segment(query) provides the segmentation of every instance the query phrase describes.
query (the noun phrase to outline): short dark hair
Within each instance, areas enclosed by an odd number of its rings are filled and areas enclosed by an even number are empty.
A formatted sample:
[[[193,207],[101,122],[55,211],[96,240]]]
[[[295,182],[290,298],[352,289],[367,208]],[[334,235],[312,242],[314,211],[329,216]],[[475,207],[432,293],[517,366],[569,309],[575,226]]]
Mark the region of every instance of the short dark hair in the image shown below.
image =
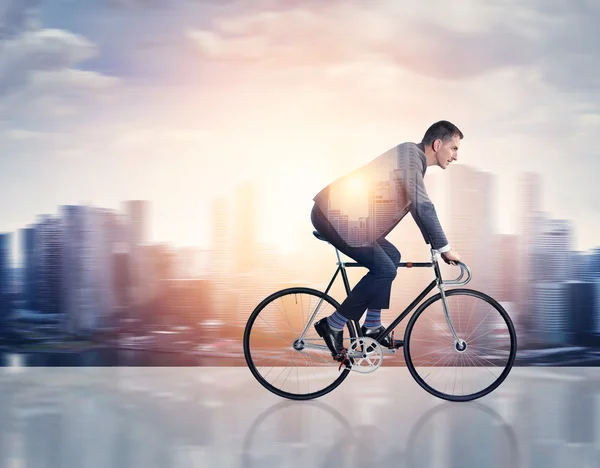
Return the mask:
[[[440,139],[445,143],[455,136],[459,136],[460,140],[464,138],[463,134],[455,125],[448,121],[443,120],[435,123],[430,126],[425,133],[422,142],[425,146],[431,145],[435,140]]]

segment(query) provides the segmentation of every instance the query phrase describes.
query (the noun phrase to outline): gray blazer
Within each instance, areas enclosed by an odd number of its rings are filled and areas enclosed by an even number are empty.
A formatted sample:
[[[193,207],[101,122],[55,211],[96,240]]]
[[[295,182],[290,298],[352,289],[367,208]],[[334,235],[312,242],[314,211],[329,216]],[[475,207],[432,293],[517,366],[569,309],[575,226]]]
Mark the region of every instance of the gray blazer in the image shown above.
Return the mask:
[[[444,247],[449,243],[439,221],[435,208],[428,195],[423,180],[427,167],[426,158],[421,146],[408,141],[390,149],[367,164],[336,180],[318,193],[313,199],[342,238],[352,247],[364,246],[384,237],[410,212],[421,232],[426,243],[437,249]]]

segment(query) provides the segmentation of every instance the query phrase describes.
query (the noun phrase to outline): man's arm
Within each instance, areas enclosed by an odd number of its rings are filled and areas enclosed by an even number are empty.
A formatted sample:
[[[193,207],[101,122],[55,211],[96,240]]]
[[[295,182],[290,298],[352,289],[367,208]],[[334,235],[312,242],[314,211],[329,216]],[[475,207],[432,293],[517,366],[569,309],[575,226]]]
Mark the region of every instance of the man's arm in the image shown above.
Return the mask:
[[[446,236],[439,221],[435,208],[428,195],[425,186],[423,178],[423,174],[425,170],[425,163],[419,154],[417,149],[412,145],[401,145],[398,152],[398,155],[400,167],[404,166],[404,170],[407,194],[407,198],[410,203],[410,211],[426,242],[435,249],[443,253],[451,250]]]

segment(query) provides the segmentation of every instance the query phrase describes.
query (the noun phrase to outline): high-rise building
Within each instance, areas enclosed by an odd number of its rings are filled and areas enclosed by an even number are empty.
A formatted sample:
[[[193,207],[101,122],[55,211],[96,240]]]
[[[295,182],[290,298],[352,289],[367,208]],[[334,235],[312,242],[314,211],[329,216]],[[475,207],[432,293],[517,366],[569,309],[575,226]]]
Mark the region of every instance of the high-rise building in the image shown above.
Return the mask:
[[[35,249],[34,253],[37,273],[36,285],[37,308],[40,312],[53,314],[62,313],[63,288],[62,267],[64,244],[63,230],[60,218],[49,215],[40,215],[35,230]]]
[[[348,236],[352,245],[361,245],[366,243],[367,227],[367,217],[361,217],[356,221],[348,221]]]
[[[516,259],[518,292],[517,301],[522,322],[518,326],[527,333],[531,331],[530,312],[532,304],[531,288],[533,284],[533,248],[535,244],[535,231],[536,221],[542,209],[542,198],[541,175],[529,172],[521,175],[517,183],[517,234],[519,240]]]
[[[148,302],[152,293],[149,289],[149,283],[146,277],[148,259],[144,255],[144,250],[141,245],[148,243],[149,207],[149,201],[145,200],[132,200],[124,202],[125,210],[128,228],[129,240],[128,238],[130,256],[131,298],[132,306],[139,308]]]
[[[449,175],[449,184],[447,189],[452,202],[448,209],[449,221],[449,228],[446,232],[450,244],[461,256],[461,260],[470,267],[473,276],[470,286],[495,296],[499,278],[499,260],[496,256],[497,248],[494,244],[496,240],[494,229],[495,210],[494,195],[495,183],[494,176],[465,165],[458,165],[453,167]]]
[[[220,322],[227,323],[233,312],[233,299],[228,291],[231,280],[233,266],[232,241],[231,237],[232,232],[228,201],[225,197],[218,197],[213,200],[211,218],[212,223],[211,230],[211,249],[212,253],[211,264],[213,286],[211,287],[212,299],[211,297],[212,307],[211,314],[213,319]]]
[[[247,181],[240,184],[236,189],[235,222],[236,220],[235,233],[235,258],[236,272],[241,273],[248,273],[256,269],[257,253],[257,221],[258,219],[256,186],[251,182]]]
[[[517,235],[513,235],[504,234],[498,235],[497,240],[498,249],[496,257],[500,267],[499,277],[500,287],[497,294],[497,300],[511,302],[516,302],[517,296],[517,272],[515,259],[519,240]]]
[[[564,331],[569,333],[569,343],[584,346],[594,344],[593,330],[599,327],[594,323],[598,317],[593,312],[598,308],[596,294],[596,284],[592,282],[572,281],[567,281],[569,309],[567,315],[569,318],[569,328]]]
[[[530,293],[532,297],[533,309],[530,340],[545,345],[563,345],[568,343],[568,336],[569,322],[568,315],[569,305],[568,286],[566,282],[540,282],[533,283]]]
[[[349,239],[349,219],[348,215],[345,215],[342,210],[336,209],[328,209],[328,213],[327,217],[330,223],[340,235],[344,239]]]
[[[593,307],[591,315],[593,315],[592,324],[593,324],[592,333],[595,342],[600,341],[600,280],[594,280],[593,285],[594,290],[593,299],[594,307]]]
[[[110,210],[88,206],[78,206],[68,205],[62,207],[63,229],[65,242],[62,269],[64,300],[64,308],[67,330],[71,333],[89,333],[113,327],[115,310],[119,305],[119,296],[115,275],[114,254],[118,230],[115,223],[119,218]]]
[[[593,256],[588,252],[574,251],[570,253],[570,272],[568,278],[575,281],[587,281],[592,279],[590,272],[590,268]]]
[[[588,272],[589,278],[600,279],[600,247],[597,247],[591,250],[588,266]]]
[[[369,233],[369,239],[376,239],[384,233],[385,227],[390,225],[393,221],[394,216],[397,212],[397,204],[396,200],[392,195],[390,188],[390,181],[375,182],[369,191],[368,208],[369,215],[367,228]]]
[[[35,228],[30,226],[20,230],[21,242],[21,254],[23,261],[23,297],[26,309],[33,310],[37,309],[36,302],[37,300],[36,295],[37,269],[35,259]]]
[[[146,243],[148,240],[148,229],[149,201],[145,200],[130,200],[124,202],[125,210],[130,228],[130,239],[133,245],[140,245]]]
[[[5,318],[9,311],[9,304],[10,271],[11,267],[10,257],[12,235],[9,233],[2,233],[0,236],[0,323]]]
[[[569,220],[551,219],[546,215],[537,217],[538,225],[532,250],[533,255],[532,262],[532,279],[535,281],[564,281],[568,280],[572,269],[571,263],[572,229],[572,224]]]
[[[572,227],[569,221],[549,218],[547,214],[541,212],[535,217],[536,223],[533,243],[530,251],[532,255],[530,264],[531,272],[530,292],[534,289],[533,300],[530,304],[530,315],[533,321],[532,331],[538,331],[537,337],[549,343],[556,344],[562,344],[567,342],[566,331],[569,325],[569,298],[567,282],[570,271],[570,265],[572,237]]]

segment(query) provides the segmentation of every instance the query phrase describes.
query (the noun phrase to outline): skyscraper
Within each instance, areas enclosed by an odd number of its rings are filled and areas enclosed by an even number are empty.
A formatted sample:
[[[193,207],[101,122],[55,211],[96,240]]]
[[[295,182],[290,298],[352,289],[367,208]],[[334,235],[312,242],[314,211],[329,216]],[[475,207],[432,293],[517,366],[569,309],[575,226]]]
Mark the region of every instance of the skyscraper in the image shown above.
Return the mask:
[[[532,279],[535,281],[546,281],[559,282],[568,280],[571,272],[571,267],[572,225],[570,221],[558,219],[552,219],[542,212],[537,216],[538,226],[535,232],[534,243],[532,247],[533,258],[531,263],[532,269]]]
[[[6,316],[9,311],[9,288],[10,280],[9,269],[11,268],[10,259],[11,245],[12,235],[9,233],[0,234],[0,323]]]
[[[36,288],[37,268],[35,260],[35,228],[30,226],[20,230],[21,242],[21,254],[23,261],[23,273],[24,295],[25,307],[30,310],[36,310]]]
[[[348,239],[349,233],[349,220],[348,215],[345,215],[342,210],[336,209],[328,209],[328,219],[331,224],[340,235],[344,239]],[[358,223],[353,221],[352,223]],[[356,227],[356,224],[353,225]]]
[[[236,272],[241,273],[248,273],[256,269],[257,251],[257,201],[256,186],[251,182],[247,181],[238,185],[236,189],[235,222],[235,258]]]
[[[369,191],[368,208],[368,230],[370,239],[375,239],[384,233],[384,227],[390,223],[397,211],[397,203],[390,187],[390,181],[383,181],[379,182],[375,182]]]
[[[498,249],[496,257],[500,267],[499,278],[499,289],[497,295],[499,301],[516,303],[517,295],[517,272],[515,266],[515,259],[517,252],[519,238],[515,235],[502,234],[497,236],[497,242]]]
[[[457,165],[450,169],[448,191],[449,197],[452,201],[448,209],[449,219],[448,240],[450,244],[461,256],[461,260],[470,267],[473,274],[472,287],[494,295],[499,278],[499,271],[498,260],[495,255],[497,249],[494,243],[496,239],[493,227],[495,209],[494,196],[495,183],[494,176],[465,165]]]
[[[145,200],[132,200],[124,202],[127,223],[129,228],[129,240],[131,289],[130,293],[132,306],[141,306],[149,300],[150,293],[146,276],[147,268],[147,260],[144,255],[144,251],[141,246],[147,242],[148,238],[148,233],[149,201]]]
[[[600,247],[597,247],[591,250],[587,271],[588,277],[593,279],[600,280]]]
[[[532,306],[532,299],[531,290],[533,279],[532,265],[533,261],[533,253],[536,218],[542,210],[542,201],[541,176],[536,173],[524,173],[519,178],[517,185],[517,233],[519,238],[516,261],[518,284],[517,299],[521,323],[517,325],[527,333],[531,330],[530,315],[530,310]]]
[[[569,309],[568,294],[568,286],[566,282],[541,281],[532,283],[530,292],[533,307],[531,321],[531,327],[532,337],[529,339],[543,345],[562,345],[568,342],[568,336],[569,322],[567,313]]]
[[[592,278],[590,274],[590,268],[592,260],[592,256],[589,252],[573,251],[570,258],[570,272],[568,278],[572,280],[579,281],[586,281]]]
[[[63,286],[62,271],[62,261],[64,246],[63,228],[59,217],[48,215],[40,215],[35,230],[35,251],[34,255],[37,268],[36,289],[37,304],[40,312],[53,314],[62,313]]]
[[[212,252],[211,261],[211,266],[213,286],[211,287],[212,297],[212,310],[207,314],[207,318],[213,319],[219,322],[227,323],[229,317],[231,317],[234,302],[230,296],[228,288],[231,279],[233,260],[231,236],[232,234],[228,203],[226,197],[218,197],[213,200],[212,204],[211,223],[211,248]]]
[[[594,330],[598,328],[595,322],[597,318],[594,310],[598,308],[596,294],[596,284],[592,282],[574,281],[567,281],[568,293],[568,301],[569,307],[567,313],[569,320],[569,325],[565,332],[569,334],[569,342],[573,344],[585,346],[593,344]]]
[[[67,330],[71,333],[91,333],[111,326],[114,312],[118,302],[113,253],[116,242],[115,227],[116,214],[109,210],[88,206],[77,206],[70,205],[61,207],[65,242],[62,263],[63,302],[66,315]]]
[[[537,227],[534,232],[534,241],[531,251],[531,280],[529,288],[529,293],[533,300],[530,305],[530,314],[532,321],[531,328],[535,333],[537,339],[545,343],[558,344],[563,344],[567,342],[567,331],[569,327],[569,291],[567,283],[570,270],[569,265],[571,256],[572,234],[572,227],[569,221],[549,218],[540,212],[537,217]]]

